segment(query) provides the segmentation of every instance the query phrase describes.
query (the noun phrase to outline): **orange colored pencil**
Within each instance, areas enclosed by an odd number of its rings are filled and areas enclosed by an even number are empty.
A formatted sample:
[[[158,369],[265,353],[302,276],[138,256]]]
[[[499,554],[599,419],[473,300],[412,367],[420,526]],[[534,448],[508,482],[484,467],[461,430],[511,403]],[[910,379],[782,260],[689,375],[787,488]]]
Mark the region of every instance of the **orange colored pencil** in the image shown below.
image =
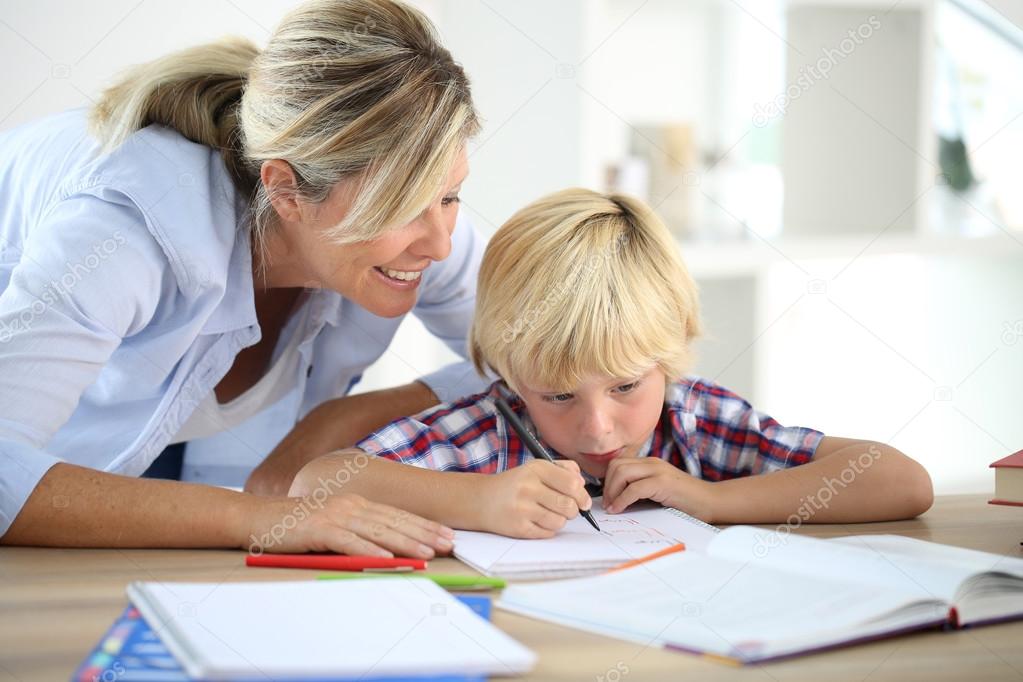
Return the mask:
[[[636,566],[649,561],[682,551],[686,549],[684,543],[680,543],[660,550],[649,555],[625,562],[610,569],[608,572],[613,572]]]

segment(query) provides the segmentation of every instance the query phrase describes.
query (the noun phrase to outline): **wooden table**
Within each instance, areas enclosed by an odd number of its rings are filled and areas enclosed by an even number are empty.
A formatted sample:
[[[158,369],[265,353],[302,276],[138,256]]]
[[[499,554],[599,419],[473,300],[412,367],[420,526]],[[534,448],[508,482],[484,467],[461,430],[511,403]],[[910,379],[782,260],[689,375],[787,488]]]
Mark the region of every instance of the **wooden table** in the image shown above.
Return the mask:
[[[538,664],[527,680],[594,680],[598,682],[625,682],[653,680],[884,680],[1023,680],[1023,621],[956,632],[925,632],[775,663],[739,668],[577,631],[494,610],[494,623],[539,654]],[[133,580],[206,581],[282,580],[309,577],[305,571],[246,568],[243,552],[178,550],[97,550],[0,548],[0,682],[66,680],[126,605],[125,586]],[[804,526],[796,532],[820,537],[872,533],[892,533],[1013,556],[1021,556],[1020,542],[1023,538],[1023,509],[988,505],[982,496],[940,497],[931,511],[914,521],[869,524]],[[437,571],[469,573],[469,569],[451,558],[432,563]]]

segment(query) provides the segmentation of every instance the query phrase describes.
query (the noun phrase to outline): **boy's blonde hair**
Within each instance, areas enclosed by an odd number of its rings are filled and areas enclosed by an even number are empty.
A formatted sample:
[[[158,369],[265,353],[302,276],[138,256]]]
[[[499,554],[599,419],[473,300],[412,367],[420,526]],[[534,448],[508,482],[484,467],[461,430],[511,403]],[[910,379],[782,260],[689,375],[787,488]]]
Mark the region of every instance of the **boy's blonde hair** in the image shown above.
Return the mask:
[[[681,258],[677,244],[656,214],[640,200],[617,194],[607,195],[584,189],[568,189],[541,198],[517,212],[491,237],[480,268],[475,316],[469,338],[470,357],[479,372],[493,371],[513,387],[524,378],[549,390],[571,391],[589,374],[623,378],[641,375],[657,364],[670,380],[682,376],[690,364],[690,342],[700,331],[697,288]]]

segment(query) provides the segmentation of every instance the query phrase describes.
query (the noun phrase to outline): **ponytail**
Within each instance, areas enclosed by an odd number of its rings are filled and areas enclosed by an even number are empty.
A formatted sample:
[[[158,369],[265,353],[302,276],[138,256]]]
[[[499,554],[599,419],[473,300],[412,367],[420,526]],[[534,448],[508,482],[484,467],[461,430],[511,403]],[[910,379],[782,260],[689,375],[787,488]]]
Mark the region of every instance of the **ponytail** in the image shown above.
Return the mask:
[[[151,124],[160,124],[173,128],[191,141],[220,150],[236,186],[248,195],[254,190],[258,178],[242,157],[238,118],[238,108],[247,80],[249,70],[259,51],[252,42],[240,38],[227,38],[216,42],[186,49],[134,67],[124,74],[121,80],[105,91],[90,115],[90,126],[106,151],[114,149],[133,133]]]

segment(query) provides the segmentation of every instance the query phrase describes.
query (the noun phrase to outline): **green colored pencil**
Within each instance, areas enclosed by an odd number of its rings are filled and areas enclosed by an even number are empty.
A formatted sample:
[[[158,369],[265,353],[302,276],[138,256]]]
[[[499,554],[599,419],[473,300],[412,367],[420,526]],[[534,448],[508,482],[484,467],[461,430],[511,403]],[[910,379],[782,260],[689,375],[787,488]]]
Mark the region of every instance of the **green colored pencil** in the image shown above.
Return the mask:
[[[431,580],[442,587],[459,590],[479,590],[502,589],[507,585],[504,579],[488,577],[414,572],[406,573],[344,572],[340,573],[320,574],[317,579],[322,580],[381,578],[425,578]]]

